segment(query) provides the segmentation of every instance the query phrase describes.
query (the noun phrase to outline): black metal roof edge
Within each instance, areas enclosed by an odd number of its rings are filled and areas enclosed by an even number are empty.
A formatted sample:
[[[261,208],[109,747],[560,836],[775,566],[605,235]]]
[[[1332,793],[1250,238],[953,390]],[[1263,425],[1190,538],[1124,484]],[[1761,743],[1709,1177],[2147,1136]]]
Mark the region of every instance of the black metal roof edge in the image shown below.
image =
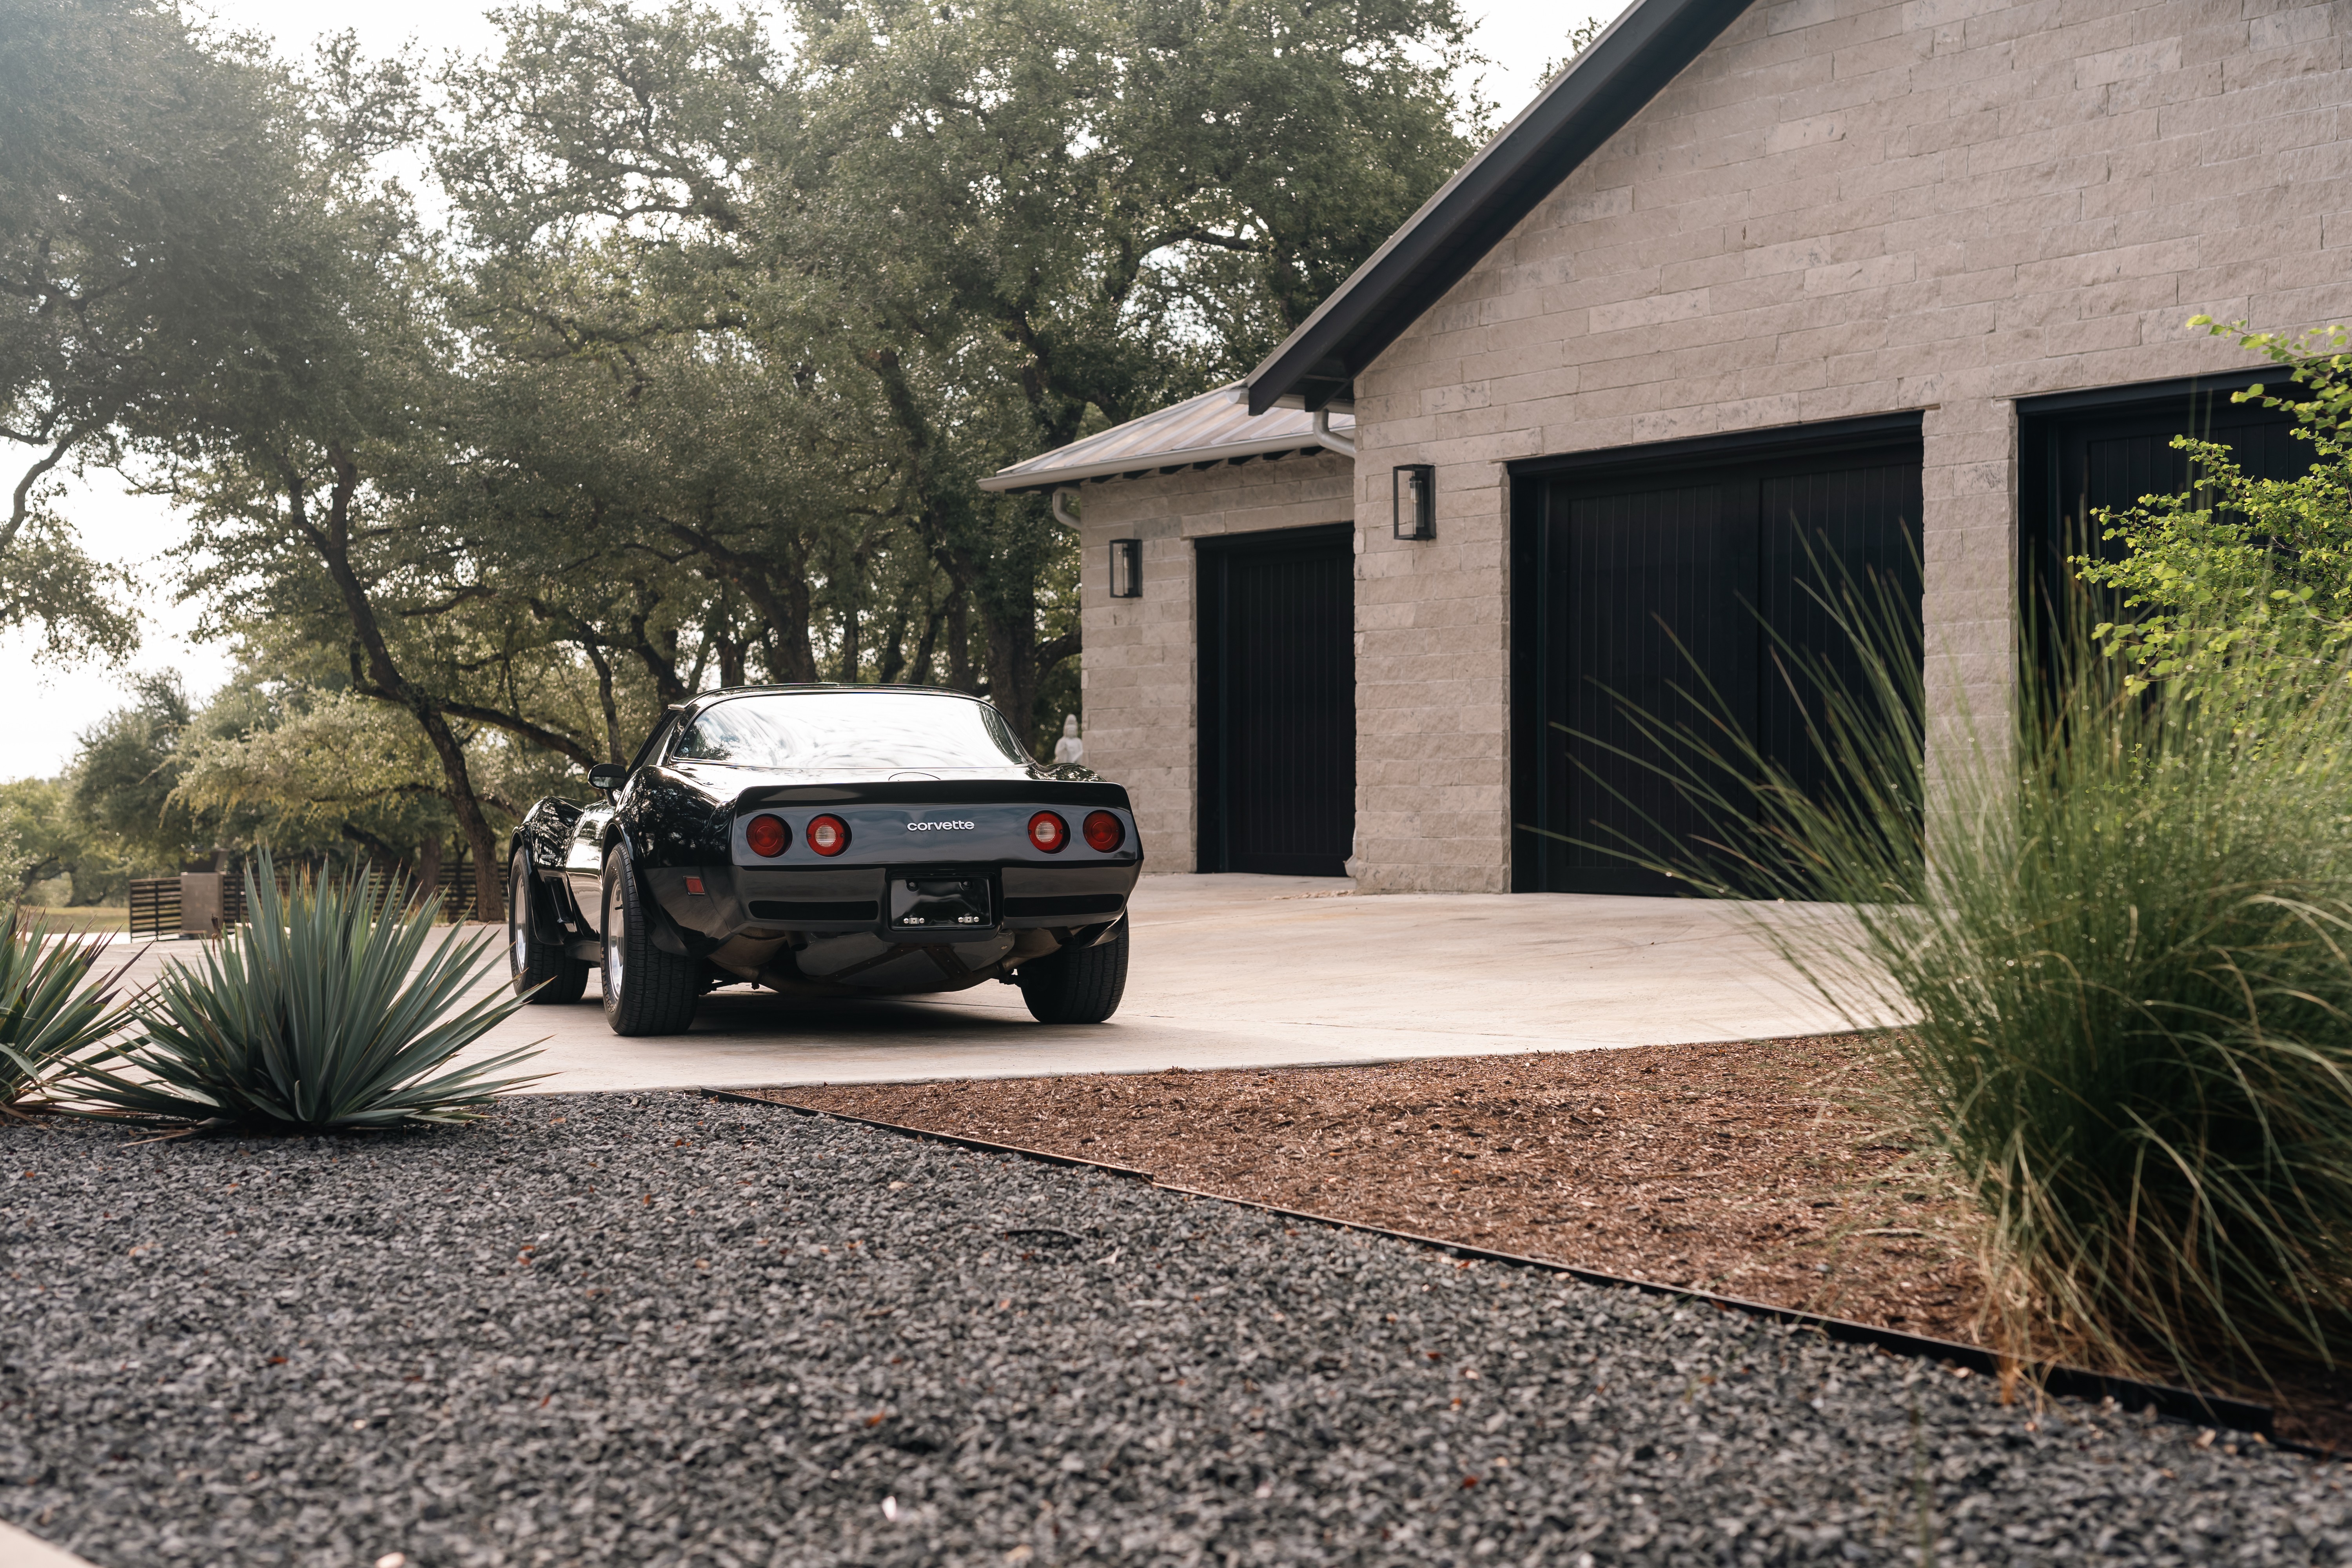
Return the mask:
[[[1220,467],[1241,467],[1255,461],[1276,462],[1297,457],[1338,456],[1329,448],[1305,442],[1296,445],[1276,447],[1259,451],[1200,458],[1190,458],[1181,451],[1153,458],[1143,467],[1006,486],[994,493],[1005,495],[1044,495],[1058,489],[1076,489],[1081,484],[1105,484],[1112,481],[1171,476],[1190,470],[1205,470]]]
[[[2273,364],[2261,368],[2241,368],[2223,373],[2118,384],[2021,397],[2012,400],[2015,411],[2020,417],[2129,410],[2147,405],[2159,405],[2203,394],[2237,391],[2254,384],[2274,385],[2290,383],[2289,368]]]
[[[1924,411],[1916,409],[1843,419],[1769,426],[1627,447],[1614,447],[1514,459],[1505,465],[1512,479],[1603,470],[1613,471],[1770,456],[1782,452],[1800,454],[1866,445],[1890,445],[1921,439]]]
[[[1937,1361],[1992,1377],[2002,1371],[2002,1357],[1990,1349],[1670,1284],[1616,1276],[1588,1268],[1161,1182],[1150,1173],[1100,1162],[922,1129],[799,1104],[760,1093],[705,1085],[698,1091],[709,1098],[770,1106],[804,1116],[829,1117],[908,1137],[1148,1181],[1157,1188],[1297,1220],[1402,1241],[1458,1256],[1563,1275],[1585,1283],[1685,1300],[1822,1333],[1834,1342],[1872,1345],[1891,1354]],[[2166,1416],[2255,1434],[2284,1451],[2324,1458],[2336,1457],[2317,1447],[2271,1438],[2275,1413],[2264,1405],[2051,1363],[2018,1369],[2053,1396],[2111,1399],[2126,1410],[2153,1409]]]
[[[1307,397],[1308,407],[1322,407],[1461,278],[1516,225],[1705,49],[1748,5],[1750,0],[1638,0],[1500,133],[1475,155],[1246,378],[1250,411],[1260,415],[1312,380],[1323,395]]]

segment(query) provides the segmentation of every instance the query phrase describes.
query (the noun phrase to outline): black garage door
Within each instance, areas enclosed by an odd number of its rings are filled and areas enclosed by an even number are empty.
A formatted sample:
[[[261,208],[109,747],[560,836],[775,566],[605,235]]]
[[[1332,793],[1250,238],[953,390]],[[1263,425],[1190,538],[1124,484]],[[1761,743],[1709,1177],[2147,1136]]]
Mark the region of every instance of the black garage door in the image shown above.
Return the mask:
[[[1340,877],[1353,844],[1354,698],[1351,530],[1342,525],[1199,542],[1200,870]]]
[[[1818,577],[1890,580],[1916,606],[1921,510],[1919,445],[1916,416],[1809,435],[1802,444],[1766,437],[1745,444],[1683,445],[1515,473],[1515,886],[1526,890],[1673,894],[1683,886],[1633,863],[1612,847],[1675,859],[1704,835],[1702,812],[1643,764],[1660,759],[1632,714],[1683,724],[1700,721],[1691,698],[1706,689],[1768,754],[1805,780],[1816,774],[1799,697],[1775,673],[1773,635],[1844,661],[1843,638],[1805,586]]]

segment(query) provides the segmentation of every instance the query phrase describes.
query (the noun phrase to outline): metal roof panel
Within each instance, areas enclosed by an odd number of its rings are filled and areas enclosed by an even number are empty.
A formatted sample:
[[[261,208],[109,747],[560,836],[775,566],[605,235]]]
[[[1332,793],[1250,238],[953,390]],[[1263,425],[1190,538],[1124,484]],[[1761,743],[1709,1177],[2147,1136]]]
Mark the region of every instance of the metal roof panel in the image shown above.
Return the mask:
[[[1249,412],[1242,384],[1234,383],[1009,467],[979,482],[982,489],[999,492],[1039,489],[1139,469],[1197,462],[1213,462],[1318,445],[1312,414],[1283,407],[1255,416]],[[1353,417],[1334,413],[1329,423],[1334,435],[1352,430]]]

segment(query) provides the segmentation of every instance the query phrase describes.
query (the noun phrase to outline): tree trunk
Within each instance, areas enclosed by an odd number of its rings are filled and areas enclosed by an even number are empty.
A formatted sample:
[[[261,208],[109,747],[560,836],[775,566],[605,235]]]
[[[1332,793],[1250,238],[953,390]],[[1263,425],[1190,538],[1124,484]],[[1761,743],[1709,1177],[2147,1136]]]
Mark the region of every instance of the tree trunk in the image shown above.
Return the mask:
[[[911,683],[917,685],[930,685],[937,642],[945,616],[943,607],[934,605],[928,609],[913,662]]]
[[[712,639],[719,652],[719,679],[722,689],[746,685],[745,646],[724,630],[713,632]]]
[[[804,548],[780,548],[761,553],[733,550],[709,530],[671,520],[665,524],[669,534],[704,557],[711,565],[709,575],[746,599],[760,628],[757,637],[769,679],[785,683],[813,682],[819,679],[810,637],[811,602]]]
[[[580,643],[597,674],[600,704],[606,734],[607,761],[618,763],[626,762],[620,732],[612,665],[597,644],[583,637]]]
[[[1035,728],[1034,710],[1039,683],[1035,657],[1036,640],[1034,605],[1025,613],[997,614],[986,617],[991,700],[1024,742],[1028,743]]]
[[[289,516],[318,552],[344,603],[364,664],[365,695],[405,707],[417,720],[443,768],[447,799],[473,856],[478,915],[499,909],[502,900],[496,879],[500,857],[470,775],[465,754],[439,706],[398,669],[374,608],[350,560],[350,506],[359,482],[356,464],[339,446],[329,449],[334,475],[328,515],[321,526],[309,519],[306,489],[289,464],[280,467],[288,489]]]
[[[648,630],[648,612],[637,612],[629,616],[630,647],[635,651],[655,683],[658,700],[666,707],[684,702],[690,692],[690,682],[681,678],[677,664],[674,637],[667,648],[658,646]]]
[[[477,918],[486,919],[502,906],[502,891],[498,881],[499,856],[495,837],[472,786],[464,752],[445,718],[428,703],[419,702],[415,710],[450,783],[453,806],[473,859]]]
[[[961,588],[951,587],[946,608],[944,629],[947,642],[947,685],[955,689],[977,695],[979,687],[971,656],[970,607],[969,597]]]
[[[895,684],[906,668],[905,650],[905,636],[909,616],[906,605],[902,601],[895,606],[887,622],[877,660],[877,681],[885,685]]]

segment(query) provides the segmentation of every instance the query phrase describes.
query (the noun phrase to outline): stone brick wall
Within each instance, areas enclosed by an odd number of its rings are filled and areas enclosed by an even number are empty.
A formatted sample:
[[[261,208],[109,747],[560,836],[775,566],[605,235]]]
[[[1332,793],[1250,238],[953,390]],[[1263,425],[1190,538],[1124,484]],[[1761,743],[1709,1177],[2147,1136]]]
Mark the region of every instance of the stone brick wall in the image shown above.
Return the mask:
[[[1194,538],[1348,521],[1351,510],[1349,464],[1337,454],[1318,453],[1081,487],[1083,665],[1082,704],[1087,762],[1097,771],[1129,788],[1151,869],[1195,869],[1196,651]],[[1108,540],[1124,536],[1142,541],[1142,596],[1123,601],[1108,597]]]
[[[1367,889],[1501,889],[1508,886],[1507,459],[1900,410],[1924,409],[1927,585],[1935,713],[1997,716],[2010,690],[2019,396],[2242,368],[2242,353],[2182,324],[2197,311],[2282,330],[2352,319],[2352,100],[2344,0],[1793,0],[1753,7],[1359,379],[1359,880]],[[1437,465],[1438,538],[1411,544],[1389,537],[1389,470],[1406,461]]]
[[[1927,585],[1935,714],[1997,719],[2011,687],[2018,397],[2242,368],[2243,355],[2183,325],[2193,312],[2287,330],[2352,318],[2352,11],[2343,0],[1791,0],[1753,7],[1358,379],[1358,874],[1365,890],[1501,890],[1508,887],[1507,459],[1918,408],[1924,412]],[[1088,759],[1134,790],[1155,864],[1190,867],[1193,839],[1193,570],[1188,540],[1204,533],[1337,521],[1350,511],[1346,460],[1320,456],[1085,487],[1084,597]],[[1437,465],[1438,538],[1419,543],[1390,537],[1390,469],[1407,461]],[[1106,540],[1145,539],[1145,597],[1108,600]]]

